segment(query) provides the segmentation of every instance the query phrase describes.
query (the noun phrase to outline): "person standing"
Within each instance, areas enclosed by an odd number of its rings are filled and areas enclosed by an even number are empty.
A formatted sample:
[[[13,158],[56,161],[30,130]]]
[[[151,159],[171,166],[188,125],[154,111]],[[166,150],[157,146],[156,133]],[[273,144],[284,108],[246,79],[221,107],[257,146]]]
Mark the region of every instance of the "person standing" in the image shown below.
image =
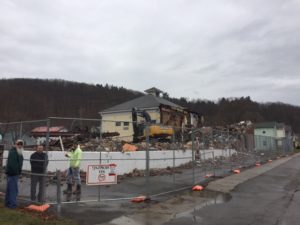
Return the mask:
[[[17,140],[15,146],[9,151],[7,161],[5,172],[7,176],[7,185],[5,197],[5,206],[9,208],[16,208],[17,206],[18,185],[18,180],[22,170],[23,162],[23,148],[24,142],[21,140]]]
[[[41,203],[44,202],[44,186],[45,178],[44,174],[45,174],[48,163],[48,159],[47,154],[43,153],[44,148],[42,145],[38,145],[35,152],[31,155],[30,159],[31,169],[31,201],[36,201],[36,191],[37,185],[39,185],[39,189],[37,201]]]
[[[80,169],[80,165],[82,157],[82,151],[79,144],[78,143],[77,148],[75,144],[70,152],[65,155],[67,157],[70,159],[70,166],[67,173],[67,188],[66,192],[67,194],[71,194],[72,192],[72,187],[74,181],[76,184],[76,192],[75,190],[74,194],[81,194],[81,188]]]

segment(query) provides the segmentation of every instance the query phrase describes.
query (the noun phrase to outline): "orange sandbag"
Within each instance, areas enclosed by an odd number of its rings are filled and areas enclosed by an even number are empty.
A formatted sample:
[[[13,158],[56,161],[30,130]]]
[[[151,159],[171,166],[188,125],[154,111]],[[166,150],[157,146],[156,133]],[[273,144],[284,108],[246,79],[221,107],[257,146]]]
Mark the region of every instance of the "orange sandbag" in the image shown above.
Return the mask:
[[[207,174],[203,177],[205,178],[209,178],[213,176],[213,174]]]
[[[131,202],[137,203],[144,202],[146,200],[146,196],[137,196],[139,197],[135,197],[131,199]]]
[[[238,174],[240,173],[240,170],[236,169],[232,171],[235,173]]]
[[[134,145],[132,145],[127,143],[125,144],[124,144],[122,148],[123,152],[133,151],[137,151],[138,148]]]
[[[39,205],[41,206],[35,205],[30,205],[27,207],[26,208],[34,211],[43,212],[47,210],[50,206],[49,204],[45,204],[43,205]]]
[[[192,190],[195,191],[201,191],[205,188],[204,187],[200,185],[197,185],[193,187]]]

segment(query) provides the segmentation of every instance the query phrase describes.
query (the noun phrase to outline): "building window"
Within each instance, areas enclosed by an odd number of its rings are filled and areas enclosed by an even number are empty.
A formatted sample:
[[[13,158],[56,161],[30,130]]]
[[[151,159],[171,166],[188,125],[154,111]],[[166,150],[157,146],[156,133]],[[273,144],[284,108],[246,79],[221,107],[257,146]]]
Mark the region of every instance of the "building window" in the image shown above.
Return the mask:
[[[129,126],[129,122],[124,122],[124,126]]]
[[[156,120],[151,120],[151,124],[156,124]]]
[[[124,129],[122,130],[129,130],[129,127],[127,126],[122,128]]]
[[[263,146],[267,146],[267,141],[265,140],[263,140]]]
[[[115,125],[117,126],[121,126],[121,122],[116,122]]]
[[[263,134],[267,133],[265,132],[267,131],[262,131]]]

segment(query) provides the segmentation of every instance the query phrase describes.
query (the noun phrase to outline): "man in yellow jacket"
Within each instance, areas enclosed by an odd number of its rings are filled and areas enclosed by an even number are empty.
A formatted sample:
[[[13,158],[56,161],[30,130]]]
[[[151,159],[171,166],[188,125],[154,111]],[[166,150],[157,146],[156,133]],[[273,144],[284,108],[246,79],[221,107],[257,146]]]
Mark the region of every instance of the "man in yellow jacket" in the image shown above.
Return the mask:
[[[74,194],[80,194],[81,192],[81,188],[80,169],[80,165],[82,157],[82,151],[79,144],[76,146],[72,148],[72,150],[64,155],[70,159],[70,166],[67,173],[67,194],[71,194],[72,192],[72,187],[74,181],[76,184],[76,192],[75,190]]]

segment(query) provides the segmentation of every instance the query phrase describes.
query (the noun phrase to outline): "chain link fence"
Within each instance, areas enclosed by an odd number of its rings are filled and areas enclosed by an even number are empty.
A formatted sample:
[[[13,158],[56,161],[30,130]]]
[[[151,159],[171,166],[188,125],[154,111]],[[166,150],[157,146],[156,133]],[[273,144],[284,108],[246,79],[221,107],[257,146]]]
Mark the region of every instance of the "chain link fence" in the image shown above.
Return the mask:
[[[41,201],[56,205],[59,212],[61,204],[84,202],[130,200],[137,196],[143,195],[150,199],[154,199],[167,194],[189,188],[198,183],[205,183],[212,179],[229,175],[236,169],[242,169],[265,163],[278,157],[282,157],[292,153],[292,145],[290,140],[286,138],[280,138],[256,136],[250,133],[233,132],[226,130],[201,128],[197,129],[189,128],[164,126],[157,124],[148,124],[143,121],[136,122],[128,121],[105,121],[98,119],[68,118],[52,117],[44,120],[28,121],[0,124],[1,143],[0,148],[0,191],[6,192],[5,168],[8,152],[18,138],[25,141],[23,173],[19,181],[19,198],[27,202],[31,202],[31,180],[34,175],[43,177],[41,192],[42,196]],[[75,145],[80,145],[83,152],[80,169],[81,185],[81,194],[63,194],[66,187],[66,176],[71,160],[64,155]],[[92,165],[116,165],[117,184],[87,185],[88,167]],[[42,174],[31,174],[30,158],[37,145],[43,145],[49,161],[44,163],[46,171]]]

